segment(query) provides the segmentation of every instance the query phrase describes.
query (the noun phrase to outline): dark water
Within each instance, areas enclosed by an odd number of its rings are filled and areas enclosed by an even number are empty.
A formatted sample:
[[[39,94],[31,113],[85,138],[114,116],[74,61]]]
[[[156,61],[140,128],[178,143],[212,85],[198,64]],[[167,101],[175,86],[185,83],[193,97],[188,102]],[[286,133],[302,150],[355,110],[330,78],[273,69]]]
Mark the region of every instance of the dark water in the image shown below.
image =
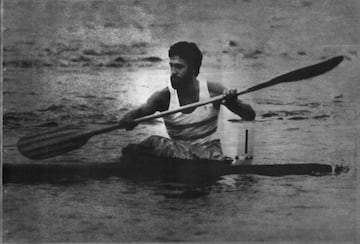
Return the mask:
[[[316,240],[352,240],[354,236],[354,228],[355,216],[353,212],[355,200],[352,196],[354,184],[349,183],[346,175],[334,177],[316,177],[292,176],[277,178],[254,176],[228,176],[213,186],[189,189],[182,185],[159,182],[134,182],[118,178],[67,185],[21,185],[9,184],[4,189],[4,233],[7,241],[29,241],[38,242],[42,241],[73,242],[141,241],[145,240],[160,241],[181,241],[282,240],[296,239],[305,241]]]
[[[263,6],[251,1],[224,1],[222,5],[214,1],[189,1],[190,7],[159,1],[140,2],[114,1],[5,1],[5,21],[3,99],[3,164],[33,163],[18,153],[15,144],[20,137],[73,123],[84,128],[97,128],[115,125],[124,113],[144,102],[151,93],[168,85],[167,45],[180,39],[189,39],[200,43],[204,53],[204,65],[200,74],[212,80],[216,80],[231,88],[244,89],[289,71],[318,62],[335,55],[346,55],[345,61],[333,71],[313,79],[269,88],[241,97],[253,106],[257,113],[256,122],[244,122],[226,110],[222,110],[218,134],[222,138],[225,154],[234,156],[242,142],[244,129],[250,129],[255,164],[321,163],[333,165],[340,164],[349,167],[349,172],[335,176],[297,176],[271,177],[251,175],[228,175],[211,184],[198,186],[152,180],[133,180],[115,177],[102,180],[88,180],[77,182],[22,184],[7,184],[3,186],[3,239],[8,242],[90,242],[157,241],[354,241],[356,236],[356,170],[359,148],[358,48],[355,30],[344,33],[344,26],[350,26],[356,15],[350,5],[310,1],[287,3],[274,1]],[[61,156],[43,161],[43,163],[105,163],[117,161],[121,155],[121,148],[152,135],[166,135],[162,120],[139,125],[134,131],[119,130],[94,137],[80,149]],[[196,14],[199,7],[203,7],[201,14]],[[261,14],[266,20],[257,19]]]

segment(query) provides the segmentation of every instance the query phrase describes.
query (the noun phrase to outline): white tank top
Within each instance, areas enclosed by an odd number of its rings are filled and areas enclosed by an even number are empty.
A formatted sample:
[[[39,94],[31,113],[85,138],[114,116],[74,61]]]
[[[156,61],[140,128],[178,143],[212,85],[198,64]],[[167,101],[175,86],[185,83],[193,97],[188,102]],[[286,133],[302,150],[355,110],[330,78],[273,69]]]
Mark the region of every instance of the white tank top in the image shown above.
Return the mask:
[[[167,132],[172,139],[190,142],[192,144],[198,143],[202,143],[216,139],[214,135],[217,129],[217,125],[219,110],[214,108],[213,104],[207,104],[199,107],[189,114],[186,114],[181,112],[166,116],[163,118]],[[199,100],[202,101],[210,98],[210,94],[208,88],[208,84],[206,80],[199,80]],[[180,107],[177,91],[169,84],[170,98],[169,111]]]

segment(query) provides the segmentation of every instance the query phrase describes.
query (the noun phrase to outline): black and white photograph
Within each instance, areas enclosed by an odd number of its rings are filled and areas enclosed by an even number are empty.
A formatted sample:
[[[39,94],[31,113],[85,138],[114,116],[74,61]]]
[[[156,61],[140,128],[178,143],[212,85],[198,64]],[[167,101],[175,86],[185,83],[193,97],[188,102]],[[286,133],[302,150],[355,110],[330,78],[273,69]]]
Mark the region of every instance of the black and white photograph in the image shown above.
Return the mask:
[[[356,243],[360,241],[360,216],[357,166],[360,160],[360,2],[355,0],[46,0],[2,0],[1,5],[1,32],[2,186],[1,243],[121,243],[125,242],[296,243]]]

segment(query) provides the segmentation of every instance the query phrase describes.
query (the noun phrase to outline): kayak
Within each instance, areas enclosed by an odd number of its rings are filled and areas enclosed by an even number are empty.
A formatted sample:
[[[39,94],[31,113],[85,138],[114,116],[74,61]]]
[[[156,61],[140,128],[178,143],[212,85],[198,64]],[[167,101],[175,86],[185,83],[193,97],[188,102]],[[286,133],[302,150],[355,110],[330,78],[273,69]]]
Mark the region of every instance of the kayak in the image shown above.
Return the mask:
[[[116,162],[110,163],[50,163],[35,163],[31,164],[27,163],[21,164],[3,164],[3,183],[25,183],[79,181],[94,179],[102,179],[117,176],[136,180],[143,179],[158,179],[167,181],[182,182],[212,182],[217,180],[222,176],[236,174],[242,175],[246,174],[255,175],[274,176],[297,175],[307,175],[318,176],[338,174],[349,170],[343,166],[333,166],[325,164],[317,164],[313,163],[307,164],[284,164],[250,165],[243,164],[236,165],[228,164],[221,162],[213,162],[200,160],[196,162],[191,162],[178,159],[167,160],[159,159],[156,164],[152,164],[150,160],[142,161],[142,163],[131,165]]]
[[[103,163],[45,163],[37,162],[31,163],[3,164],[3,183],[27,183],[50,182],[62,182],[81,181],[93,179],[105,179],[111,177],[121,177],[134,180],[154,179],[174,182],[195,183],[209,183],[217,181],[221,176],[235,174],[244,175],[242,174],[273,176],[298,175],[309,175],[318,176],[336,174],[347,171],[347,167],[313,163],[307,164],[275,164],[253,165],[251,159],[246,159],[234,162],[232,159],[220,160],[207,160],[203,159],[193,160],[159,157],[135,151],[125,150],[119,162]]]

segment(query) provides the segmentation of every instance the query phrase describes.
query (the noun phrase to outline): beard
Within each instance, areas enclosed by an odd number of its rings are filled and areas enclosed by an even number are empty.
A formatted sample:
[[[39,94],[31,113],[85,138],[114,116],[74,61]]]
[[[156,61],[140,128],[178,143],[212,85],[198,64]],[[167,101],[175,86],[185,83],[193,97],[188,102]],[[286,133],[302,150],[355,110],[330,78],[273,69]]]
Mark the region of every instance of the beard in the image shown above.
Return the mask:
[[[187,85],[187,83],[191,82],[192,81],[192,77],[191,74],[188,74],[182,77],[179,77],[175,75],[171,75],[170,80],[171,80],[171,84],[174,89],[178,89],[183,87]]]
[[[181,78],[176,76],[177,75],[171,75],[170,80],[171,80],[171,84],[174,89],[178,89],[181,85]]]

